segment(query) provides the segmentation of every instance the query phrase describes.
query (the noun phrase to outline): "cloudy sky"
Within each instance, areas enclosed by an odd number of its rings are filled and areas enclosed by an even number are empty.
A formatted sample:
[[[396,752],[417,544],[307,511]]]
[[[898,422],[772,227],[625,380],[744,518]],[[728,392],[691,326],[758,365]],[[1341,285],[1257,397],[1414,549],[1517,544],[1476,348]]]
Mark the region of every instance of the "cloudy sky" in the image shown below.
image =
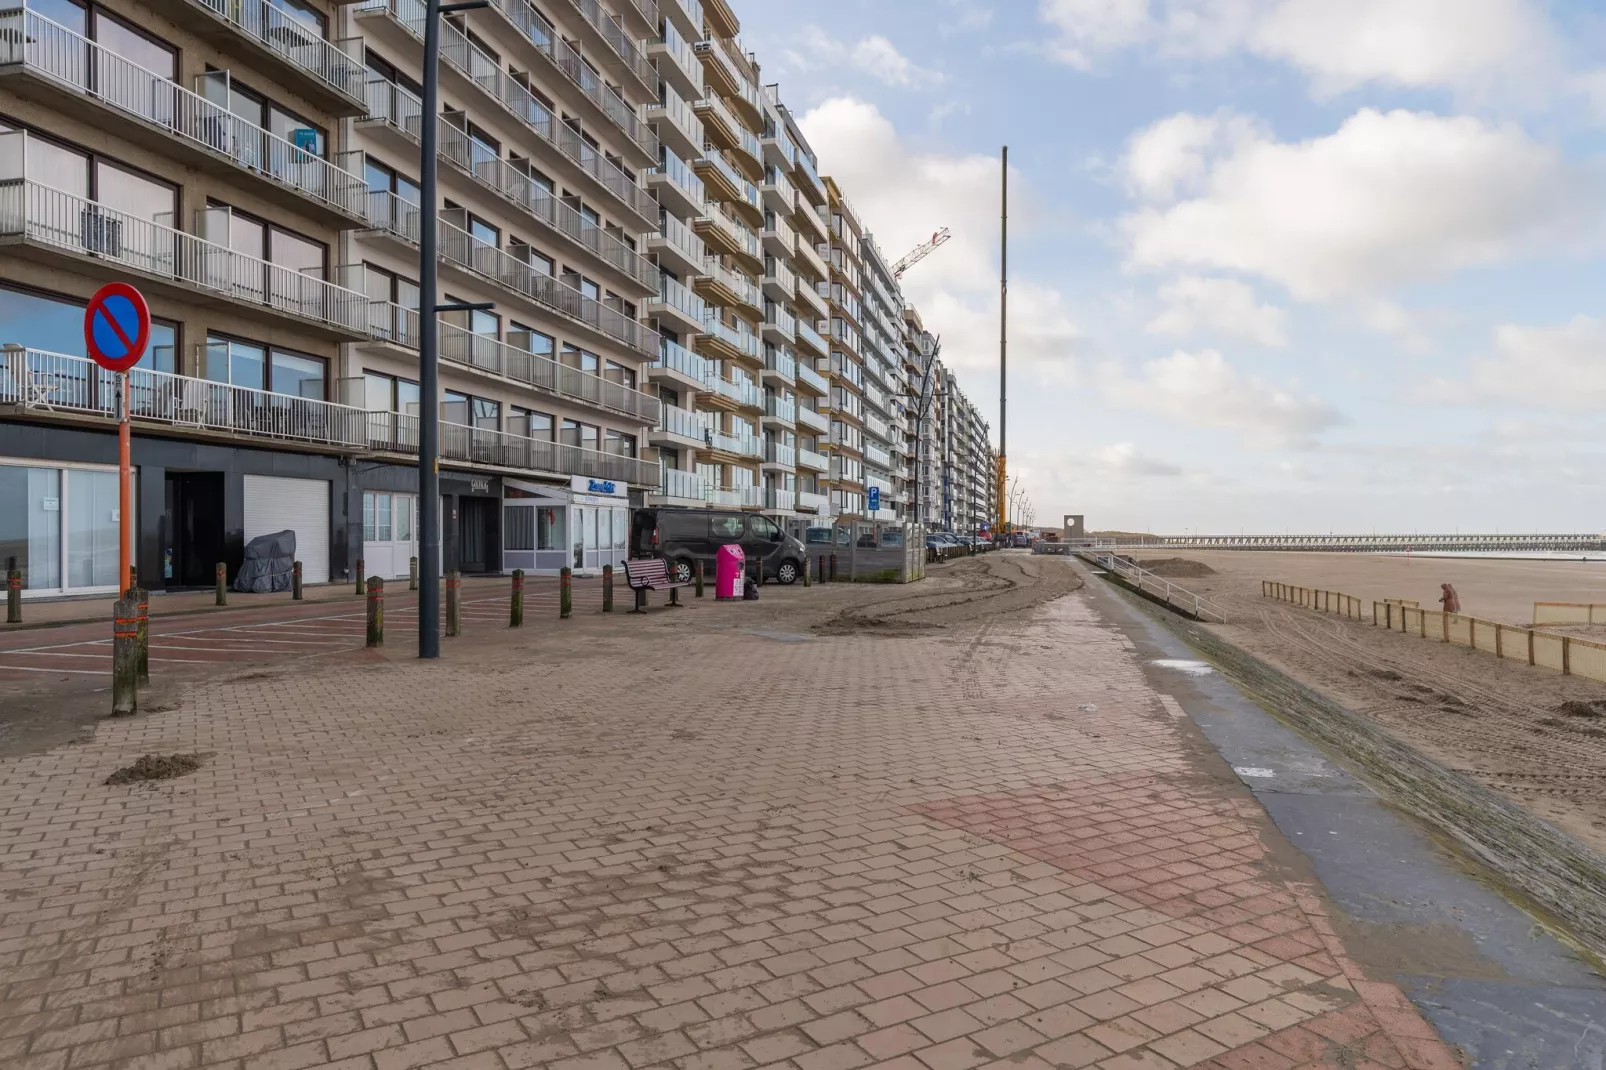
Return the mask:
[[[817,150],[892,258],[947,225],[955,239],[905,277],[906,291],[944,341],[944,355],[997,430],[998,147],[1009,144],[1011,162],[1011,473],[1021,473],[1040,516],[1085,512],[1092,527],[1165,531],[1606,531],[1606,464],[1606,10],[1595,0],[969,0],[732,0],[768,82],[778,82]]]

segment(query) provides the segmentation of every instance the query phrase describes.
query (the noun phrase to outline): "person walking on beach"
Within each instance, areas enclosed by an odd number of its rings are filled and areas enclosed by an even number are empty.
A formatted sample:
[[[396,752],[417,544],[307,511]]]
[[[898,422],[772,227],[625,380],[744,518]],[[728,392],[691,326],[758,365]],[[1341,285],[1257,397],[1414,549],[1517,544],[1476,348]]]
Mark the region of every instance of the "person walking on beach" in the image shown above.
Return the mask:
[[[1458,613],[1462,610],[1458,595],[1452,584],[1444,583],[1441,587],[1442,593],[1440,601],[1446,613]]]

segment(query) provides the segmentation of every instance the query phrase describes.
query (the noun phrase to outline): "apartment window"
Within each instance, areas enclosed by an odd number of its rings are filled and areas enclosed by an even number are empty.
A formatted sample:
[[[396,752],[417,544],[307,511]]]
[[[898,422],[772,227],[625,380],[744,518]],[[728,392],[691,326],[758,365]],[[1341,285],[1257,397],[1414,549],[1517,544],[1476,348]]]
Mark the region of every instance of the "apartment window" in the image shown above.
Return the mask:
[[[607,430],[605,436],[605,451],[616,456],[635,458],[636,454],[636,437],[613,430]]]
[[[552,415],[522,408],[517,406],[510,406],[508,431],[512,434],[543,441],[552,441],[554,436],[554,419]]]
[[[207,239],[228,248],[291,270],[318,278],[325,277],[327,248],[324,244],[248,215],[228,206],[212,202],[204,214],[202,230]]]
[[[499,228],[473,215],[468,215],[468,231],[473,237],[486,244],[493,247],[500,247],[501,232]]]
[[[562,420],[560,440],[564,445],[575,446],[591,450],[597,450],[599,446],[600,434],[598,427],[568,419]]]
[[[635,370],[609,359],[605,364],[605,379],[621,384],[631,389],[636,389],[637,379]]]
[[[416,97],[422,97],[422,86],[415,80],[398,69],[371,49],[366,50],[365,63],[368,69],[377,76],[406,90]]]
[[[420,288],[416,281],[365,261],[364,268],[365,291],[370,300],[395,304],[404,308],[415,309],[420,307]]]
[[[364,374],[365,408],[370,411],[391,412],[414,415],[418,412],[420,395],[418,382],[382,373],[369,371]]]
[[[410,204],[417,205],[421,204],[421,189],[418,183],[390,167],[368,156],[365,165],[365,174],[368,188],[371,193],[386,193],[395,194],[396,198]]]
[[[596,354],[583,350],[569,343],[563,343],[562,363],[570,367],[575,368],[587,373],[596,374],[599,367],[599,359]]]
[[[251,341],[208,335],[202,376],[212,381],[296,397],[322,400],[327,397],[327,362],[323,359]]]
[[[528,178],[543,189],[550,195],[556,195],[557,189],[555,182],[537,167],[527,158],[511,154],[508,161],[513,168]]]
[[[476,429],[495,431],[500,430],[500,403],[482,398],[471,398],[471,407],[473,425]]]
[[[521,243],[515,247],[510,247],[509,251],[515,258],[532,267],[541,274],[549,277],[553,276],[555,269],[555,261],[535,247],[525,243]]]
[[[86,357],[83,326],[86,303],[82,300],[51,295],[6,285],[0,287],[0,339],[34,349]],[[136,367],[170,373],[176,372],[177,328],[172,322],[153,319],[147,351]]]
[[[516,348],[535,355],[551,359],[555,351],[555,341],[553,337],[515,321],[511,321],[508,330],[508,344]]]
[[[500,144],[496,139],[471,122],[465,124],[465,132],[469,142],[471,162],[476,164],[501,158]]]
[[[317,156],[324,156],[327,149],[326,132],[314,123],[276,103],[266,96],[237,82],[230,71],[210,69],[201,81],[202,95],[250,124],[263,128],[277,137]]]

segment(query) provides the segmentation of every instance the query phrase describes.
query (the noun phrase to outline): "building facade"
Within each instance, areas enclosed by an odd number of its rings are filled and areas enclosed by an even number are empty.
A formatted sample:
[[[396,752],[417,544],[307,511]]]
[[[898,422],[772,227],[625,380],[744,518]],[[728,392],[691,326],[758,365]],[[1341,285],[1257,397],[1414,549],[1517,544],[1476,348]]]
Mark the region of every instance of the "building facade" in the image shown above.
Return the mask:
[[[777,86],[764,84],[726,0],[577,0],[540,6],[509,0],[449,15],[441,25],[437,300],[490,307],[439,316],[440,397],[419,395],[421,172],[423,8],[422,0],[154,0],[48,1],[7,12],[0,91],[0,333],[0,502],[0,558],[16,558],[30,596],[113,591],[117,581],[116,380],[86,360],[81,323],[87,297],[105,281],[130,280],[145,292],[154,318],[150,348],[129,379],[136,479],[133,557],[152,589],[210,585],[217,561],[234,573],[251,538],[294,529],[308,582],[405,574],[419,547],[417,457],[423,405],[440,412],[443,567],[468,572],[594,570],[623,558],[633,503],[761,509],[800,527],[840,517],[896,521],[915,515],[914,485],[934,488],[930,466],[970,463],[979,432],[944,371],[929,420],[912,428],[910,387],[924,345],[889,264],[842,191],[826,177]],[[977,491],[954,473],[946,516],[975,515]]]

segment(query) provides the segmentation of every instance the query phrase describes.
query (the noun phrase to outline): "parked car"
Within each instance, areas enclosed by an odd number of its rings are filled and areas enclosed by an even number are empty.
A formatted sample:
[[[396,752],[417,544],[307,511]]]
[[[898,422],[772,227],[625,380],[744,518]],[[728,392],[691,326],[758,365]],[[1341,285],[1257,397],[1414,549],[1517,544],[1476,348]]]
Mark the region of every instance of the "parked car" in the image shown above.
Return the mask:
[[[630,552],[632,557],[662,557],[668,563],[671,576],[682,583],[692,579],[697,561],[701,560],[706,576],[712,578],[717,550],[724,545],[740,545],[749,562],[761,561],[763,576],[790,585],[800,578],[807,551],[799,540],[787,534],[775,520],[760,514],[729,510],[708,510],[661,508],[635,509],[632,527]]]

